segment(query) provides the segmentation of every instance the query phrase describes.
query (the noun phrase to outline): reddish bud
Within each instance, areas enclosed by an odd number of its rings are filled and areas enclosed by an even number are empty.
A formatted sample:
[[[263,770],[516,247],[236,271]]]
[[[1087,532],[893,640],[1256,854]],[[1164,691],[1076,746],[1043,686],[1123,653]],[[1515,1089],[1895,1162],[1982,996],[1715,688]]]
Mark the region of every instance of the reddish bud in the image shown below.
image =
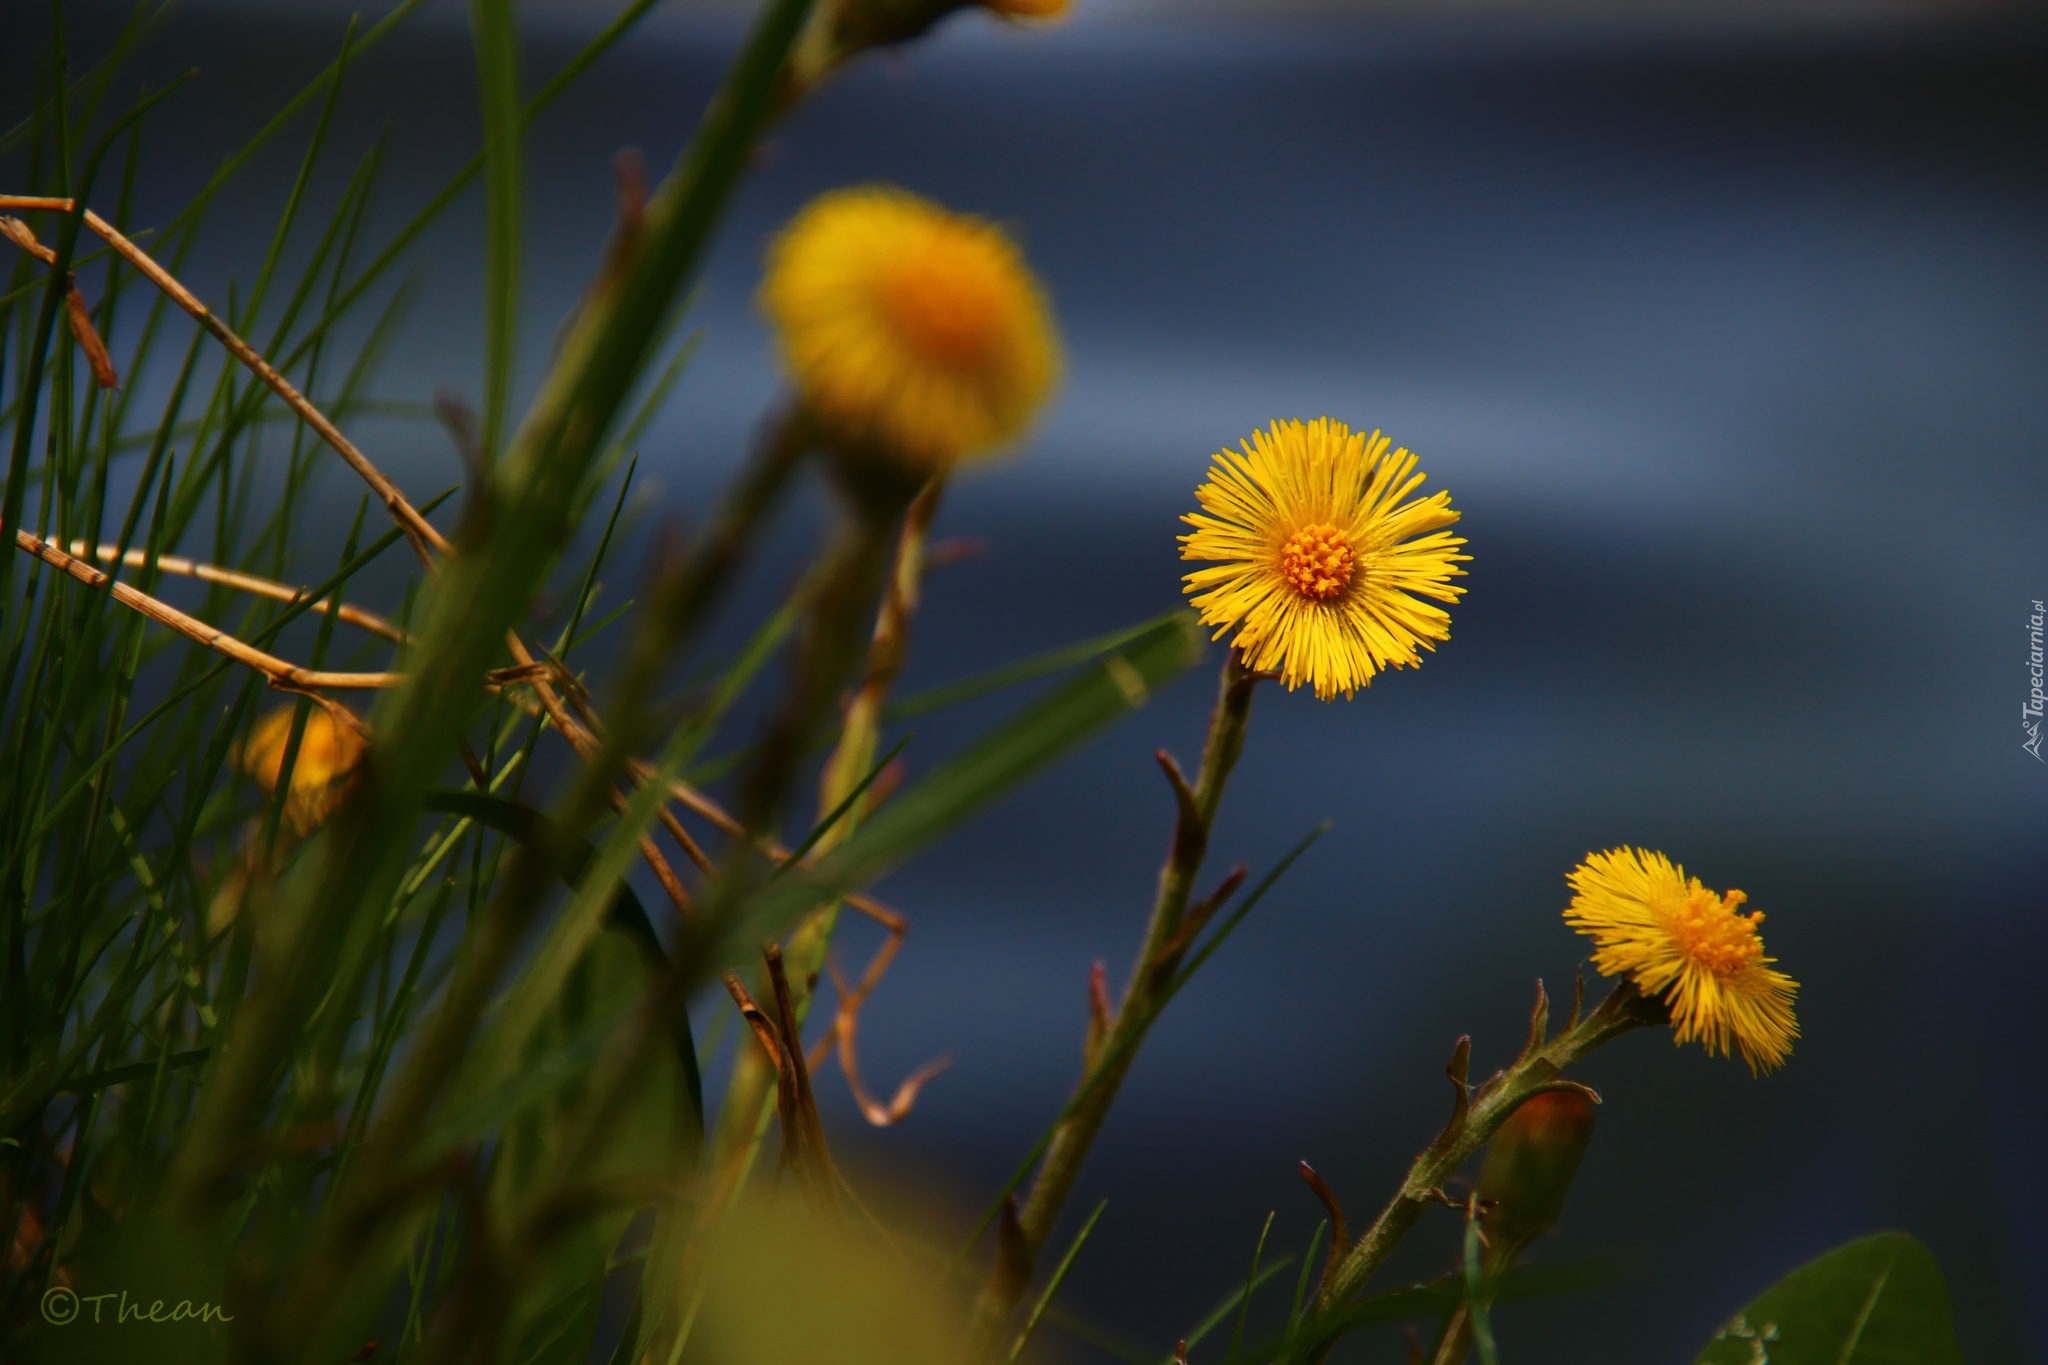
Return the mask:
[[[1543,1092],[1524,1102],[1496,1133],[1489,1146],[1477,1189],[1481,1198],[1490,1205],[1484,1220],[1495,1258],[1502,1264],[1557,1221],[1592,1133],[1594,1100],[1575,1089]]]

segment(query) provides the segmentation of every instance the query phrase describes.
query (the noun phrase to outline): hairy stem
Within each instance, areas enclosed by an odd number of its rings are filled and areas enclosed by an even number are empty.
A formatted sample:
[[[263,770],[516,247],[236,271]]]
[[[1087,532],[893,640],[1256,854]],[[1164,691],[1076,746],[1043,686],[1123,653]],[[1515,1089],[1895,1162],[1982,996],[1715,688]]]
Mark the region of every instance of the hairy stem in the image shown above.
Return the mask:
[[[1332,1261],[1315,1297],[1291,1360],[1321,1361],[1341,1334],[1341,1309],[1364,1286],[1432,1203],[1444,1202],[1443,1186],[1495,1133],[1520,1105],[1537,1094],[1560,1089],[1584,1089],[1560,1075],[1566,1066],[1614,1038],[1637,1027],[1667,1021],[1662,1003],[1643,997],[1625,980],[1594,1010],[1546,1043],[1543,1034],[1546,1007],[1540,996],[1529,1043],[1515,1063],[1474,1090],[1465,1080],[1470,1040],[1461,1039],[1448,1070],[1457,1092],[1450,1120],[1412,1165],[1397,1193],[1349,1250],[1332,1247]]]
[[[1033,1183],[1016,1217],[1026,1258],[1034,1261],[1051,1233],[1145,1035],[1158,1012],[1158,998],[1187,944],[1181,933],[1224,789],[1242,750],[1253,690],[1261,676],[1245,669],[1233,650],[1226,659],[1197,778],[1190,787],[1162,753],[1181,806],[1171,847],[1161,872],[1151,916],[1126,992],[1104,1034],[1089,1047],[1087,1069],[1068,1112],[1055,1131]],[[989,1353],[1029,1283],[1029,1276],[992,1273],[975,1304],[973,1330],[977,1350]]]

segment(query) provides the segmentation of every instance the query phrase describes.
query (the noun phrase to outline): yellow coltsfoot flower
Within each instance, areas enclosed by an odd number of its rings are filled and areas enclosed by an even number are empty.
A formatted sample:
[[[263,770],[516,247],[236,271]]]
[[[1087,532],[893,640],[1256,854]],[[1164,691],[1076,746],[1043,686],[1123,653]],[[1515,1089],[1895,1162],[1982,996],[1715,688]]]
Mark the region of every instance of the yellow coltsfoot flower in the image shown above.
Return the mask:
[[[1321,701],[1352,694],[1386,668],[1419,665],[1418,646],[1430,649],[1449,636],[1449,613],[1420,597],[1453,603],[1465,590],[1449,582],[1470,557],[1455,551],[1467,542],[1443,530],[1460,519],[1446,492],[1409,500],[1424,479],[1413,454],[1376,432],[1369,437],[1327,417],[1311,422],[1277,421],[1234,451],[1219,452],[1196,496],[1204,511],[1182,517],[1195,531],[1180,537],[1183,559],[1221,562],[1185,575],[1185,591],[1218,638],[1236,628],[1235,645],[1249,669],[1276,672],[1290,690],[1307,682]]]
[[[1630,847],[1591,854],[1568,875],[1575,896],[1563,915],[1568,923],[1595,942],[1594,964],[1604,975],[1629,977],[1643,994],[1661,998],[1669,1009],[1676,1043],[1698,1040],[1713,1053],[1739,1052],[1755,1073],[1775,1069],[1789,1057],[1798,1029],[1793,1007],[1798,983],[1771,966],[1758,931],[1764,914],[1739,912],[1748,896],[1736,889],[1719,896],[1660,853]]]
[[[1048,306],[1019,249],[1001,229],[979,218],[957,215],[901,189],[866,187],[827,193],[802,210],[772,245],[759,301],[777,330],[783,359],[807,407],[833,434],[920,468],[939,468],[1016,438],[1038,411],[1057,381],[1061,354]]]
[[[338,805],[366,751],[365,741],[354,727],[338,721],[318,704],[307,715],[281,819],[290,834],[301,837],[321,825]],[[240,766],[267,792],[275,792],[290,734],[296,704],[288,702],[267,714],[253,727],[237,758]]]

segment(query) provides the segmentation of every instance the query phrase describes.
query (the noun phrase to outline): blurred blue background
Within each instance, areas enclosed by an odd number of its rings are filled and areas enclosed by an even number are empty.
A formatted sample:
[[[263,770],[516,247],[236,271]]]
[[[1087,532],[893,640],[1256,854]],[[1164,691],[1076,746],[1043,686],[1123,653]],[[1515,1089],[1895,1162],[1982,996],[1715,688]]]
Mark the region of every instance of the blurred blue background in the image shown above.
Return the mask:
[[[1652,1035],[1628,1038],[1585,1068],[1609,1102],[1551,1258],[1618,1257],[1623,1273],[1585,1296],[1502,1309],[1508,1361],[1685,1360],[1757,1288],[1839,1240],[1891,1226],[1928,1239],[1947,1268],[1971,1361],[2041,1359],[2045,1172],[2048,769],[2020,750],[2029,604],[2048,595],[2048,29],[2028,12],[1922,6],[1288,9],[1081,4],[1073,22],[1028,35],[967,15],[913,50],[866,61],[785,126],[729,222],[694,316],[707,344],[643,449],[650,523],[702,509],[778,389],[752,293],[766,237],[817,190],[879,178],[1013,225],[1052,293],[1069,346],[1070,382],[1025,451],[961,480],[940,525],[992,550],[934,578],[907,687],[931,684],[1156,613],[1179,599],[1175,530],[1211,452],[1276,417],[1330,415],[1409,445],[1462,509],[1474,559],[1449,643],[1347,705],[1267,692],[1214,848],[1262,867],[1323,818],[1336,824],[1155,1031],[1074,1200],[1111,1202],[1063,1301],[1132,1339],[1163,1350],[1239,1278],[1269,1208],[1276,1246],[1300,1247],[1321,1211],[1293,1171],[1307,1157],[1364,1218],[1441,1120],[1452,1041],[1470,1031],[1482,1072],[1512,1056],[1537,976],[1565,994],[1582,945],[1560,923],[1565,871],[1591,848],[1648,844],[1767,912],[1769,946],[1803,985],[1798,1055],[1767,1080]],[[883,889],[915,927],[861,1030],[865,1071],[878,1089],[937,1051],[956,1059],[899,1129],[866,1134],[836,1078],[823,1085],[844,1147],[978,1207],[1062,1101],[1077,1068],[1089,963],[1128,965],[1171,816],[1152,748],[1194,759],[1213,682],[1208,668]],[[636,145],[657,169],[674,157],[740,30],[731,10],[666,12],[532,130],[525,373],[535,377],[610,224],[612,152]],[[150,132],[141,221],[166,214],[340,44],[342,9],[190,3],[162,31],[138,73],[202,69]],[[461,7],[445,4],[359,62],[316,205],[380,129],[392,137],[373,225],[389,233],[478,145]],[[377,388],[394,400],[480,390],[478,208],[474,193],[419,251],[414,314]],[[209,299],[253,274],[306,134],[301,125],[229,189],[189,273]],[[417,495],[454,483],[460,466],[431,424],[377,420],[357,435]],[[0,6],[0,123],[20,116],[44,11]],[[583,6],[542,11],[525,62],[544,76],[595,23]],[[1449,1262],[1456,1221],[1447,1213],[1417,1235],[1397,1274],[1425,1277]],[[919,725],[914,766],[1011,702]],[[816,507],[800,509],[753,591],[786,581]],[[75,42],[90,52],[120,11],[75,5]],[[341,519],[358,492],[337,464],[323,482]],[[1391,1335],[1354,1342],[1351,1359],[1400,1359]]]

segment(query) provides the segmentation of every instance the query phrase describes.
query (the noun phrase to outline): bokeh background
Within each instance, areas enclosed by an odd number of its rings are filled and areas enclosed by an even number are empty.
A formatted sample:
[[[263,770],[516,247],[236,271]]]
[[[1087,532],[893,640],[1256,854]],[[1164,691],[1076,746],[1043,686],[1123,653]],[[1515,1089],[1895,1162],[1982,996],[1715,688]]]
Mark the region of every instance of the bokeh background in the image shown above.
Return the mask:
[[[1079,4],[1070,22],[1031,34],[965,15],[923,45],[863,63],[785,126],[728,223],[693,316],[705,345],[641,452],[645,491],[615,602],[654,527],[702,509],[778,389],[752,293],[766,237],[817,190],[880,178],[1013,225],[1052,292],[1070,348],[1069,383],[1025,451],[960,481],[940,528],[990,548],[933,580],[908,687],[936,683],[1157,613],[1178,599],[1175,527],[1211,452],[1275,417],[1331,415],[1410,445],[1464,511],[1474,560],[1449,644],[1346,705],[1267,693],[1215,849],[1262,867],[1321,819],[1336,824],[1157,1028],[1075,1197],[1111,1204],[1062,1301],[1135,1341],[1163,1350],[1239,1278],[1268,1209],[1277,1246],[1298,1249],[1321,1212],[1293,1171],[1307,1157],[1364,1218],[1442,1118],[1451,1042],[1470,1031],[1481,1071],[1513,1054],[1537,976],[1565,994],[1582,945],[1560,925],[1565,871],[1590,848],[1659,846],[1768,913],[1770,946],[1803,984],[1799,1054],[1771,1078],[1639,1035],[1585,1068],[1609,1100],[1565,1223],[1544,1256],[1610,1259],[1608,1278],[1578,1297],[1503,1308],[1498,1329],[1509,1361],[1683,1361],[1757,1288],[1841,1239],[1892,1226],[1926,1238],[1946,1266],[1972,1362],[2041,1359],[2048,1127],[2048,768],[2020,751],[2029,604],[2048,593],[2048,27],[2030,10],[1963,5]],[[864,1066],[879,1087],[938,1051],[956,1061],[899,1129],[865,1134],[836,1079],[823,1086],[844,1148],[976,1208],[1061,1103],[1077,1068],[1089,963],[1128,964],[1171,815],[1150,750],[1195,754],[1213,683],[1207,668],[884,888],[915,928],[862,1026]],[[609,226],[613,152],[672,159],[741,31],[739,8],[670,6],[532,130],[524,372],[535,377]],[[345,7],[188,1],[162,28],[134,74],[202,73],[152,124],[141,216],[166,215],[340,45]],[[448,2],[387,40],[353,71],[317,208],[372,137],[390,135],[373,227],[391,232],[478,144],[462,7]],[[479,391],[479,208],[473,194],[415,256],[413,312],[376,389],[393,401]],[[189,273],[207,298],[254,274],[307,132],[302,123],[231,186]],[[357,437],[418,496],[457,481],[460,464],[432,423],[366,418]],[[48,7],[0,3],[0,124],[25,111]],[[533,7],[527,72],[545,76],[609,8],[566,1]],[[818,511],[799,507],[749,593],[786,583]],[[1455,1219],[1429,1222],[1397,1271],[1420,1278],[1449,1263]],[[77,51],[103,44],[125,7],[79,0],[68,11]],[[1007,707],[919,723],[915,765]],[[358,492],[338,464],[326,477],[339,539]],[[1397,1336],[1357,1340],[1351,1359],[1399,1360]],[[301,548],[310,574],[335,554],[318,536]]]

